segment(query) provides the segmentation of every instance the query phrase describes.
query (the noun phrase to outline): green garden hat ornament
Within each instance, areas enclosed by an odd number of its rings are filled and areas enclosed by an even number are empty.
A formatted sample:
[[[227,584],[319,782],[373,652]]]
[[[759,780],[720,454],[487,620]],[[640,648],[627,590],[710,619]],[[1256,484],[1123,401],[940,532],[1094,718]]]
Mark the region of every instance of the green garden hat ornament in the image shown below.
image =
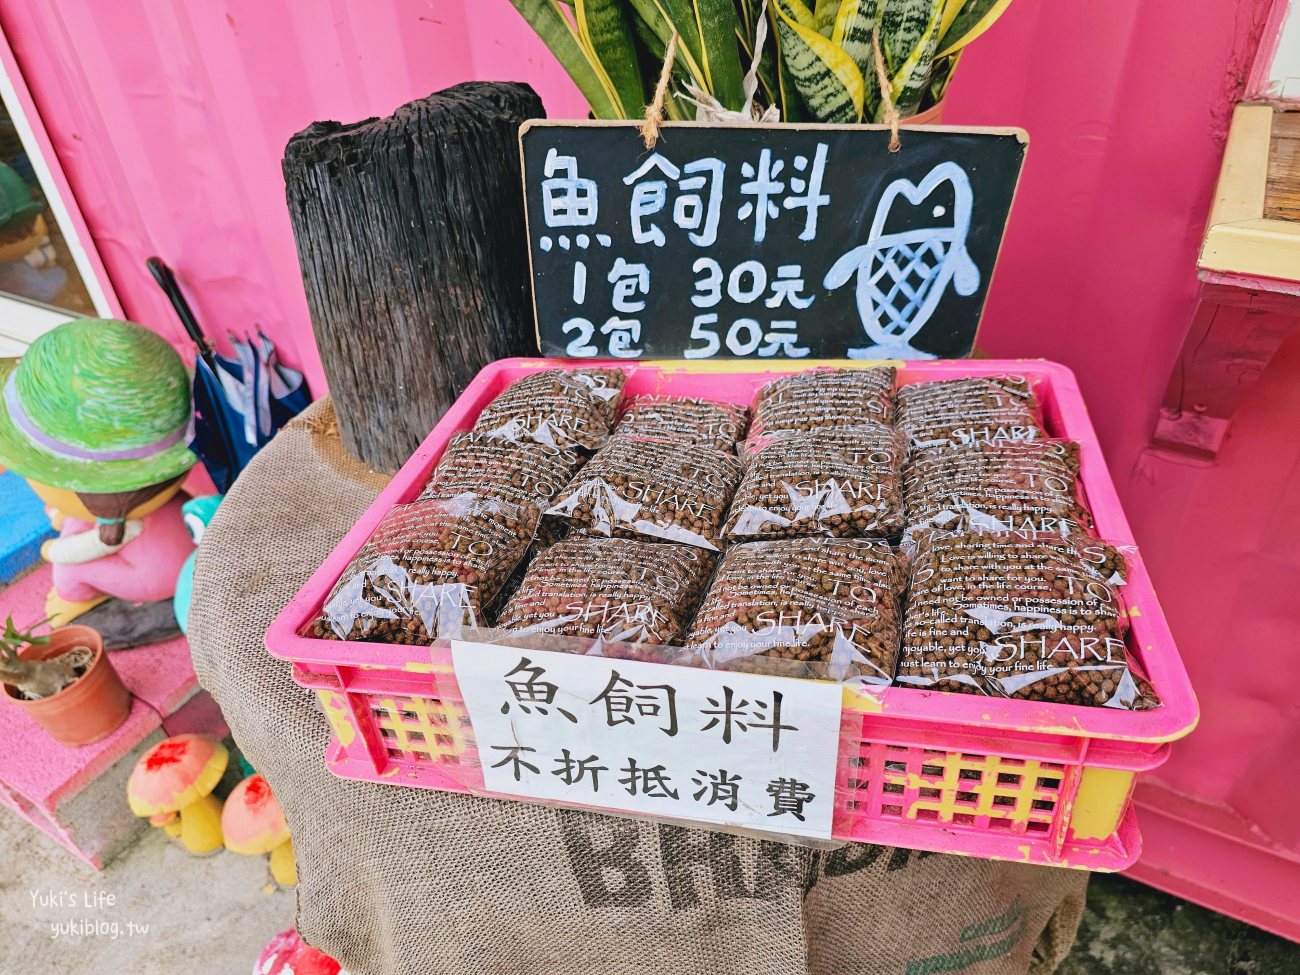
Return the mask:
[[[134,323],[108,319],[80,319],[66,323],[39,337],[20,360],[0,358],[0,463],[34,482],[76,492],[107,493],[133,491],[176,478],[192,468],[197,456],[189,450],[193,413],[189,372],[175,349],[161,337]]]
[[[51,566],[51,587],[45,610],[53,625],[63,625],[112,597],[132,605],[172,599],[181,567],[194,549],[183,518],[182,480],[198,458],[187,448],[194,432],[190,374],[176,351],[164,339],[133,323],[115,320],[82,319],[68,322],[36,339],[20,360],[0,359],[0,464],[23,476],[46,505],[59,537],[43,543],[41,555]]]

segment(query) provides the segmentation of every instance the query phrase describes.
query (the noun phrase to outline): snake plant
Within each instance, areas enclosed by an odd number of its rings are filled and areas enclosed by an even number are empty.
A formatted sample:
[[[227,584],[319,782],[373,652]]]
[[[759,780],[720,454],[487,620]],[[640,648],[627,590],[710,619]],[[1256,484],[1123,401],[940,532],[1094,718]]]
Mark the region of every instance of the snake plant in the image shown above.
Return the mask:
[[[572,0],[570,0],[510,0],[561,63],[586,98],[594,117],[602,119],[640,118],[651,98],[672,35],[678,37],[665,111],[670,119],[694,117],[693,92],[706,93],[725,109],[739,111],[747,107],[744,83],[764,9],[770,24],[757,70],[757,107],[778,106],[783,121],[866,122],[883,120],[884,106],[875,66],[872,37],[877,32],[892,102],[905,118],[942,99],[960,52],[994,23],[1012,0]]]

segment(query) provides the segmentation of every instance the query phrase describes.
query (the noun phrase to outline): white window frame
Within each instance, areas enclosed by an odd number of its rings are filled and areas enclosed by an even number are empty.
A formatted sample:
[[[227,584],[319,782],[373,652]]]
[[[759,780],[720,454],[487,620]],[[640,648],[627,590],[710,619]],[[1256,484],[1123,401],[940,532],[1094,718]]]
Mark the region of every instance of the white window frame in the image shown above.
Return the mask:
[[[1269,91],[1273,96],[1289,102],[1300,102],[1300,10],[1292,3],[1288,12],[1283,12],[1284,20],[1276,49],[1273,54],[1268,76]]]
[[[73,261],[98,316],[103,317],[122,317],[121,307],[40,117],[7,38],[0,30],[0,99],[12,120]],[[38,336],[78,315],[66,310],[0,293],[0,356],[18,356]]]
[[[1246,100],[1270,102],[1284,108],[1293,109],[1300,105],[1300,4],[1291,0],[1273,0],[1249,74],[1246,92]]]

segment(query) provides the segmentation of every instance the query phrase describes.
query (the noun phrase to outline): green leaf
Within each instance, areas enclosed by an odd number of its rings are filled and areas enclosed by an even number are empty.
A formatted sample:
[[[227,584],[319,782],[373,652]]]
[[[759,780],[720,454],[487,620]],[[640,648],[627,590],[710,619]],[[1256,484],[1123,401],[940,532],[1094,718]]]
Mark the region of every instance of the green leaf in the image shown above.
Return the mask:
[[[669,95],[665,97],[664,108],[666,118],[672,121],[694,121],[697,108],[692,104]]]
[[[711,92],[724,107],[734,111],[741,110],[745,100],[743,85],[744,72],[741,67],[735,35],[739,19],[732,0],[694,0],[697,28],[702,41],[702,66]]]
[[[652,0],[666,29],[662,37],[666,45],[674,29],[679,35],[678,53],[677,58],[688,64],[691,72],[701,86],[708,89],[708,79],[703,67],[704,60],[703,46],[692,0]]]
[[[817,31],[827,38],[831,38],[839,11],[843,0],[816,0],[814,12],[814,24]]]
[[[812,30],[816,29],[815,17],[812,10],[801,0],[785,0],[784,10],[778,10],[779,14],[793,18],[799,25]],[[780,4],[773,0],[773,5],[780,7]]]
[[[786,65],[780,40],[779,17],[770,3],[767,15],[769,22],[763,58],[760,64],[760,76],[765,86],[771,85],[773,97],[770,103],[778,107],[781,121],[788,123],[806,120],[807,114]]]
[[[868,94],[871,105],[879,94],[874,91],[878,86],[871,81],[875,76],[872,35],[880,16],[880,0],[841,0],[836,14],[830,39],[832,43],[844,50],[858,67],[866,82],[869,93],[875,93],[874,97]]]
[[[929,30],[944,6],[944,0],[887,0],[880,16],[880,33],[882,51],[890,76],[896,76]]]
[[[956,53],[942,57],[936,56],[931,74],[928,97],[922,105],[922,110],[940,101],[944,98],[954,70],[962,53],[959,49]]]
[[[670,40],[675,30],[679,37],[673,70],[674,75],[687,80],[705,90],[711,90],[701,64],[701,45],[691,0],[627,0],[641,23],[638,32],[645,39],[644,29],[657,42],[652,45],[647,42],[647,47],[656,53],[659,64],[653,74],[648,76],[648,92],[653,90]]]
[[[776,26],[781,35],[782,60],[809,111],[818,122],[862,122],[862,103],[864,95],[862,73],[850,57],[812,28],[812,12],[799,0],[771,0],[777,16]]]
[[[933,0],[926,29],[902,64],[892,75],[892,94],[895,106],[904,118],[916,113],[928,89],[941,23],[943,0]],[[876,110],[877,121],[883,121],[883,105]]]
[[[780,43],[780,28],[774,25],[770,34],[779,53],[776,61],[782,121],[788,123],[802,121],[809,118],[809,113],[799,93],[785,59]],[[771,15],[773,20],[778,20],[777,15],[774,11]]]
[[[979,37],[993,25],[1010,4],[1011,0],[967,0],[963,3],[959,0],[949,0],[954,8],[951,17],[946,9],[937,52],[941,56],[956,52]]]
[[[587,100],[594,116],[603,119],[614,119],[627,117],[601,67],[592,58],[583,46],[573,25],[560,9],[559,0],[510,0],[514,6],[548,47]]]
[[[590,57],[599,65],[613,90],[625,117],[630,117],[642,106],[645,90],[640,73],[632,35],[625,17],[620,0],[576,0],[576,15],[579,38]]]

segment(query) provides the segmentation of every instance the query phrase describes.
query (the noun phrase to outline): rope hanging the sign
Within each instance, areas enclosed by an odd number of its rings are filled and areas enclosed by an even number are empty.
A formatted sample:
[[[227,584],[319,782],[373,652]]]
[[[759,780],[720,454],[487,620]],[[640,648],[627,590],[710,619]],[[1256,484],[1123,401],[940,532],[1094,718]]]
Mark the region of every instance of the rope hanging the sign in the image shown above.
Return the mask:
[[[646,150],[652,150],[657,141],[661,125],[664,121],[663,106],[678,44],[678,34],[675,29],[668,44],[662,69],[650,104],[646,106],[644,118],[640,130]]]
[[[900,114],[892,99],[892,84],[887,72],[880,43],[879,23],[873,27],[872,38],[872,47],[876,78],[880,89],[882,102],[884,109],[884,121],[889,126],[891,135],[889,149],[891,153],[899,151],[901,146],[899,130]]]

